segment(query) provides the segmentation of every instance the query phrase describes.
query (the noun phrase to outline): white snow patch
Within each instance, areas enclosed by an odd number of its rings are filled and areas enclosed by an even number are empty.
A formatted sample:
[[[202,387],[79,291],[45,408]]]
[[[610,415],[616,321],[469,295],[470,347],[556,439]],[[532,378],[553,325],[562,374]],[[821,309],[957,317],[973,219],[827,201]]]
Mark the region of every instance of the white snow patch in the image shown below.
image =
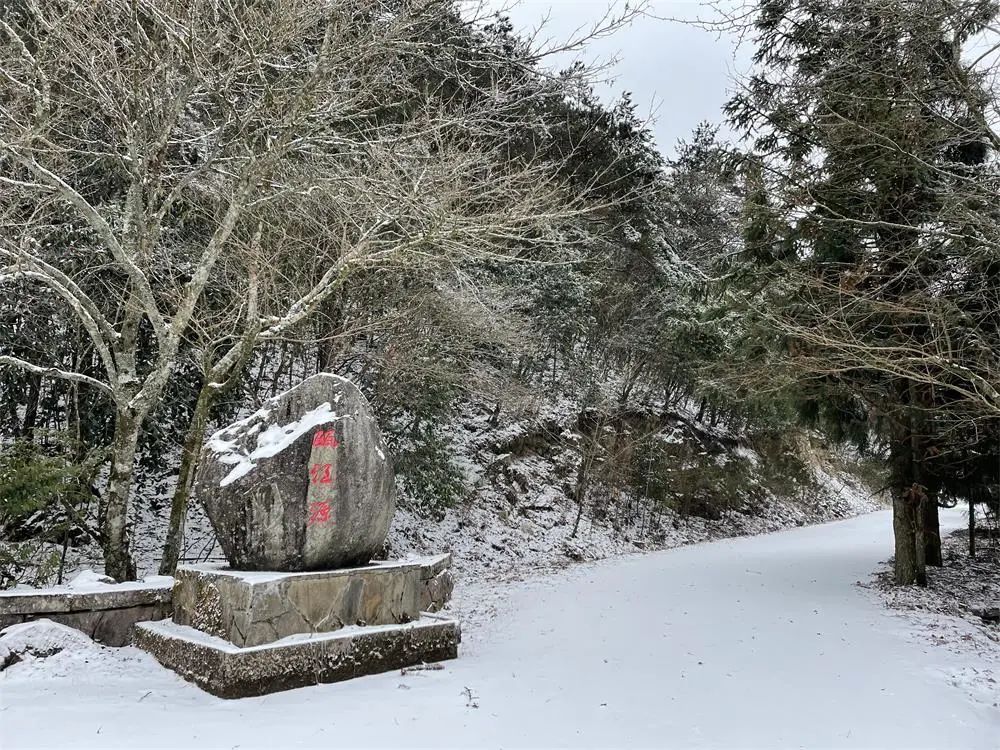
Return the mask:
[[[116,583],[114,579],[106,575],[98,573],[92,569],[88,568],[81,571],[67,584],[67,588],[74,590],[87,590],[100,589]]]
[[[891,585],[891,567],[884,564],[872,583],[859,583],[880,603],[885,605],[897,618],[902,637],[934,654],[940,663],[928,669],[938,678],[963,691],[975,702],[995,710],[1000,708],[1000,632],[995,625],[985,624],[973,610],[979,604],[990,605],[1000,600],[995,563],[988,549],[982,549],[976,562],[966,557],[967,534],[949,533],[967,528],[967,512],[955,508],[939,510],[945,566],[928,568],[928,587]]]
[[[97,644],[83,632],[47,619],[40,619],[34,621],[12,625],[0,632],[0,666],[10,663],[4,672],[7,677],[14,674],[23,677],[37,676],[44,679],[52,676],[65,675],[77,665],[100,661],[105,648]]]
[[[232,569],[226,563],[208,563],[186,566],[187,568],[226,577],[249,584],[265,583],[290,578],[328,577],[333,576],[346,576],[358,571],[391,568],[411,569],[416,566],[435,564],[443,555],[437,555],[408,555],[404,561],[394,560],[373,560],[366,565],[340,569],[291,572],[269,571],[253,571]]]
[[[61,701],[64,708],[72,701],[97,692],[111,680],[121,685],[130,683],[144,688],[152,672],[161,669],[151,656],[132,647],[112,648],[98,644],[82,632],[47,619],[33,621],[10,626],[0,633],[0,665],[14,654],[20,659],[3,670],[2,679],[5,684],[38,684],[50,689],[54,685],[72,685],[73,695]],[[0,745],[10,739],[4,731],[0,731]],[[6,690],[0,690],[1,698]]]
[[[243,434],[253,434],[259,428],[259,424],[251,424],[267,417],[270,412],[264,409],[244,420],[213,434],[209,439],[208,446],[217,455],[220,462],[235,467],[220,481],[220,487],[224,487],[246,475],[255,468],[259,460],[276,456],[312,429],[343,418],[332,410],[331,402],[326,402],[305,413],[299,419],[285,425],[272,424],[257,435],[256,448],[249,453],[242,452],[235,440]]]
[[[404,624],[360,625],[347,625],[333,631],[314,633],[298,633],[261,645],[245,647],[239,647],[220,637],[209,634],[192,627],[175,623],[168,619],[146,623],[147,628],[163,635],[195,644],[208,646],[229,653],[242,653],[271,650],[280,647],[309,642],[337,640],[362,633],[367,634],[388,631],[413,630],[436,625],[446,618],[426,614],[419,619]]]
[[[87,635],[80,631],[47,619],[38,620],[11,625],[0,632],[0,643],[10,651],[16,653],[22,653],[31,651],[42,652],[53,652],[65,649],[90,649],[96,645]]]
[[[117,583],[111,578],[95,571],[91,568],[84,568],[73,579],[64,585],[39,588],[27,586],[21,586],[6,590],[0,591],[0,597],[49,596],[55,594],[74,594],[137,590],[153,588],[170,588],[173,584],[173,578],[169,576],[150,575],[136,581]]]

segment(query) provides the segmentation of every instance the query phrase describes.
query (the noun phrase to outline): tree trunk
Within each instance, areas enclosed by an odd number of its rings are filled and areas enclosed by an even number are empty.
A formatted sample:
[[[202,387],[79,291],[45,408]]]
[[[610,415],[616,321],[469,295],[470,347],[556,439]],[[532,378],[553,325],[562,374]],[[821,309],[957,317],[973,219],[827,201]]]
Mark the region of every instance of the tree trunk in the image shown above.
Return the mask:
[[[28,384],[26,405],[23,423],[20,430],[20,435],[28,440],[32,440],[34,436],[34,430],[36,426],[41,387],[41,375],[29,375],[27,379]]]
[[[619,403],[623,405],[627,403],[634,387],[646,365],[644,362],[637,365],[629,374],[626,379],[619,397]]]
[[[337,336],[343,332],[344,316],[342,306],[342,299],[343,295],[339,289],[337,293],[331,294],[321,307],[317,325],[325,324],[325,330],[318,331],[319,343],[317,348],[318,372],[333,372],[341,353],[342,342]]]
[[[702,420],[706,409],[707,403],[707,398],[703,397],[701,400],[698,412],[695,421],[700,423]]]
[[[894,562],[895,582],[899,585],[926,585],[926,575],[920,564],[922,554],[918,556],[916,541],[916,516],[908,491],[895,491],[893,501],[893,526],[895,541],[895,558]]]
[[[159,568],[159,575],[174,575],[180,556],[185,528],[185,523],[189,501],[210,411],[217,392],[206,382],[201,389],[184,442],[177,484],[172,498],[169,523]]]
[[[936,491],[930,489],[924,466],[926,453],[924,444],[925,426],[925,418],[922,409],[924,402],[915,383],[909,381],[907,385],[907,397],[910,405],[909,426],[911,450],[910,460],[912,465],[910,480],[913,486],[916,517],[916,527],[918,554],[921,565],[932,565],[940,567],[942,563],[940,532]]]
[[[969,554],[970,558],[976,558],[976,528],[975,505],[971,500],[969,503],[969,523],[968,527],[969,533]]]
[[[136,568],[130,554],[127,527],[128,502],[134,475],[134,460],[138,442],[141,419],[136,414],[119,412],[116,416],[114,437],[111,449],[111,468],[102,510],[102,527],[104,543],[105,574],[120,582],[136,579]]]
[[[914,544],[916,555],[916,583],[922,586],[926,585],[926,566],[927,562],[926,555],[927,545],[923,519],[924,510],[927,503],[927,498],[920,484],[914,483],[911,487],[910,493],[906,499],[912,509],[914,533]]]
[[[587,492],[589,487],[591,456],[585,447],[578,470],[574,492],[574,498],[578,506],[576,516],[570,538],[575,538],[577,534],[584,510]]]
[[[918,510],[915,491],[916,485],[913,475],[912,444],[908,426],[898,429],[891,447],[890,460],[890,483],[893,505],[893,526],[895,549],[894,567],[895,581],[898,585],[926,585],[926,574],[923,566],[924,550],[917,545],[918,532],[923,530],[918,523]]]
[[[288,345],[287,341],[282,341],[280,345],[280,358],[276,369],[274,370],[270,390],[270,396],[273,397],[277,394],[281,377],[282,377],[284,369],[287,363],[288,351]]]
[[[943,566],[940,530],[939,509],[938,504],[935,498],[929,497],[922,510],[922,519],[925,555],[926,564],[937,567]]]

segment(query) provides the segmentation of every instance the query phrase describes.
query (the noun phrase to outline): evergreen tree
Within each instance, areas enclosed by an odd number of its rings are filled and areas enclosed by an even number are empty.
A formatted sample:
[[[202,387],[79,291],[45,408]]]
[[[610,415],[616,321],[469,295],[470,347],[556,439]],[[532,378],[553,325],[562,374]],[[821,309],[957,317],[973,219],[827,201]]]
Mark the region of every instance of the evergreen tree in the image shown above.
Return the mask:
[[[925,583],[924,562],[940,562],[935,481],[928,470],[943,417],[968,420],[970,400],[962,396],[978,385],[969,333],[984,322],[996,326],[995,308],[974,310],[973,297],[963,293],[960,285],[981,285],[998,248],[981,242],[982,220],[972,209],[988,192],[992,135],[985,126],[987,100],[980,75],[962,58],[963,45],[996,15],[994,3],[766,0],[758,5],[756,70],[727,108],[731,121],[751,138],[763,190],[752,202],[746,240],[768,286],[763,315],[780,339],[800,390],[834,421],[857,423],[860,416],[888,442],[894,515],[896,582]]]

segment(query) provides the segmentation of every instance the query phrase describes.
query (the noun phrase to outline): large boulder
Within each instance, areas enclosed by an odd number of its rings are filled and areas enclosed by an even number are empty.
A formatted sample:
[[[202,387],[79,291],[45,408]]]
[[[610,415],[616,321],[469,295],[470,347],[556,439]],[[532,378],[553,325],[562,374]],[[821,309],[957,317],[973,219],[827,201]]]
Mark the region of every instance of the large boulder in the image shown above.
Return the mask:
[[[394,474],[370,406],[359,389],[348,380],[329,374],[319,374],[267,402],[258,412],[213,434],[202,452],[194,490],[206,510],[231,567],[246,570],[296,571],[329,569],[366,564],[384,543],[394,509]]]

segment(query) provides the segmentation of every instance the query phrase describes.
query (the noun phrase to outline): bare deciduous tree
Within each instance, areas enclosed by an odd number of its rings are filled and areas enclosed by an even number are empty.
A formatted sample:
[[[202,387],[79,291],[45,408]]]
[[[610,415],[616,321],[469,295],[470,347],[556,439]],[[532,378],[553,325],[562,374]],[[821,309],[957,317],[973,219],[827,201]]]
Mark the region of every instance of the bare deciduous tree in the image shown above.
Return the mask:
[[[106,571],[120,581],[134,576],[126,522],[139,434],[186,350],[195,349],[205,382],[185,444],[181,484],[189,487],[193,460],[214,395],[227,387],[261,343],[280,340],[308,320],[360,269],[400,269],[480,260],[503,261],[566,256],[600,209],[583,189],[566,190],[556,166],[518,145],[532,97],[558,95],[559,80],[542,85],[529,73],[535,57],[528,49],[520,60],[481,57],[468,66],[454,64],[461,47],[442,52],[448,30],[471,26],[450,0],[237,0],[105,0],[23,0],[0,12],[0,227],[0,279],[29,279],[61,299],[87,332],[102,371],[99,377],[4,355],[0,363],[95,388],[114,403],[115,422],[110,471],[103,491],[101,516]],[[103,273],[99,286],[78,267],[62,262],[68,247],[84,252]],[[450,97],[444,84],[432,91],[420,67],[444,71],[463,95]],[[172,539],[167,554],[176,558],[180,538]]]

